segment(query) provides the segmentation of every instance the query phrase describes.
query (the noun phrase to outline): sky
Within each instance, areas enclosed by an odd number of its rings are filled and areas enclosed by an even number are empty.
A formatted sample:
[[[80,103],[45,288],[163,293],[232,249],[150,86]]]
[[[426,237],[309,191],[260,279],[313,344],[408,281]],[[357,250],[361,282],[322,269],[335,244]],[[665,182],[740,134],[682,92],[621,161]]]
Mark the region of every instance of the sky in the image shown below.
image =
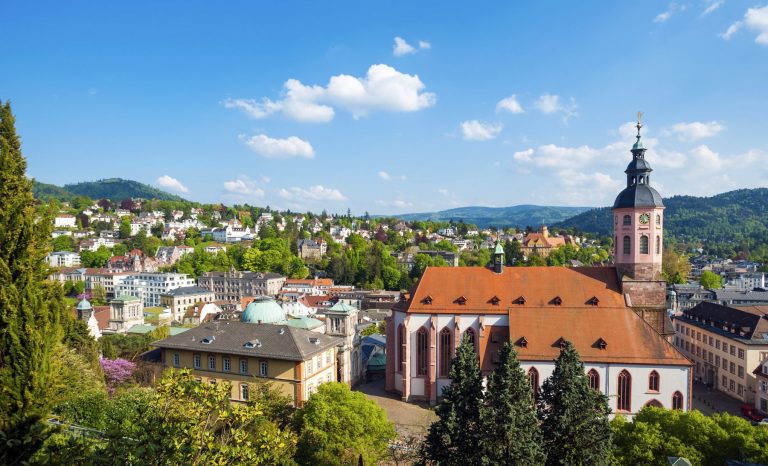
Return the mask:
[[[11,100],[31,178],[58,185],[114,177],[138,180],[198,202],[244,203],[281,209],[382,214],[431,211],[471,205],[506,206],[521,204],[589,206],[610,205],[624,185],[637,111],[643,111],[643,137],[654,172],[651,181],[662,195],[711,195],[734,189],[768,186],[768,3],[729,0],[544,2],[356,1],[202,2],[198,1],[52,2],[0,0],[3,36],[0,46],[0,100]]]

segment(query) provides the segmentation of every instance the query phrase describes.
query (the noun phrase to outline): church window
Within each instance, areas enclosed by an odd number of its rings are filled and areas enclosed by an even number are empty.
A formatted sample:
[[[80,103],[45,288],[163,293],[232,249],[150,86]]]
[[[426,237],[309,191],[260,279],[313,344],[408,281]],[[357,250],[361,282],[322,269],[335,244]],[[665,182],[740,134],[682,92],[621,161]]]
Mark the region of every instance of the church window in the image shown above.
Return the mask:
[[[631,216],[629,215],[624,215],[623,220],[623,225],[631,225]]]
[[[535,397],[539,392],[539,374],[536,368],[533,367],[528,370],[528,376],[532,391]]]
[[[477,351],[476,347],[476,343],[475,332],[472,328],[468,328],[465,332],[464,336],[466,340],[470,343],[473,349],[473,350]]]
[[[587,375],[589,386],[592,389],[599,391],[600,379],[599,373],[594,369],[591,369],[587,374]]]
[[[630,254],[631,252],[631,241],[629,236],[624,236],[623,241],[623,254]]]
[[[622,370],[618,377],[617,396],[617,411],[630,412],[631,410],[631,376],[627,370]]]
[[[452,357],[452,343],[451,345],[452,336],[451,332],[446,326],[440,333],[440,376],[444,377],[448,377],[450,370],[450,365]]]
[[[643,235],[640,239],[640,253],[643,254],[649,254],[649,240],[648,236]]]
[[[649,381],[648,390],[650,391],[659,392],[660,377],[658,373],[655,370],[651,371],[651,372],[649,376]]]
[[[426,329],[425,330],[423,327],[418,330],[417,335],[417,375],[423,376],[427,374],[428,360],[428,337]]]
[[[659,225],[661,224],[661,218],[660,214],[657,214],[656,217],[656,224]]]
[[[404,325],[400,323],[398,330],[398,336],[397,349],[399,356],[399,363],[397,367],[397,371],[400,372],[405,364],[406,348],[405,342],[406,338],[406,333]]]
[[[677,410],[682,410],[683,408],[683,394],[678,391],[677,391],[673,394],[672,399],[672,409]]]
[[[656,254],[660,254],[661,252],[661,241],[660,236],[657,235],[656,237],[655,248],[655,252]]]

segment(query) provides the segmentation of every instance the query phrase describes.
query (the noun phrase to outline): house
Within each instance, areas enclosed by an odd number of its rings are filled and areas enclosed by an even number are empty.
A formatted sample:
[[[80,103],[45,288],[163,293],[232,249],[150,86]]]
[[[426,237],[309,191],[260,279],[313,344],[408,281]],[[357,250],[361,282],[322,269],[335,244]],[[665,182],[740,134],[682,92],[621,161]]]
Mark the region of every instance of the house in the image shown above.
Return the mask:
[[[308,239],[298,239],[297,244],[298,254],[301,259],[307,261],[318,261],[326,254],[327,248],[326,242],[321,239],[316,240]]]
[[[214,292],[217,301],[239,302],[243,298],[249,296],[276,296],[287,278],[275,273],[267,273],[243,271],[237,271],[233,269],[227,272],[206,272],[197,279],[200,286]]]
[[[533,254],[543,257],[547,257],[551,252],[561,246],[568,244],[577,245],[569,236],[550,236],[547,226],[542,226],[539,232],[528,233],[523,239],[521,245],[521,252],[527,257]]]
[[[332,279],[324,278],[316,278],[312,279],[286,279],[282,285],[280,292],[285,293],[289,292],[300,294],[314,296],[326,295],[329,289],[333,287],[334,283]]]
[[[337,380],[337,347],[340,339],[308,330],[295,328],[285,324],[260,325],[245,319],[241,322],[233,321],[217,321],[207,323],[181,334],[154,343],[162,352],[162,364],[168,368],[188,368],[203,383],[231,383],[230,399],[235,402],[247,402],[252,397],[249,384],[259,380],[271,382],[273,387],[291,399],[296,407],[300,407],[321,384]]]
[[[177,288],[194,286],[195,281],[186,274],[170,273],[140,273],[132,274],[121,281],[121,283],[115,286],[115,291],[116,295],[125,295],[134,296],[140,298],[146,307],[155,307],[161,305],[161,295],[166,294],[170,291]]]
[[[183,245],[181,246],[167,246],[159,247],[156,252],[155,257],[159,264],[164,265],[173,265],[184,256],[194,252],[194,248]]]
[[[113,333],[125,333],[133,326],[139,324],[144,324],[144,318],[143,311],[144,307],[140,298],[134,296],[124,295],[120,295],[110,301],[110,308],[109,330]]]
[[[94,252],[98,250],[101,245],[109,249],[113,248],[115,245],[114,239],[102,237],[100,237],[91,239],[87,239],[81,242],[78,249],[81,252],[86,250]]]
[[[186,311],[184,314],[182,323],[185,325],[193,325],[197,326],[214,319],[217,316],[222,313],[222,309],[218,307],[215,303],[208,303],[198,302],[187,307]]]
[[[768,354],[766,354],[757,367],[752,372],[756,379],[755,390],[755,407],[759,412],[768,417]]]
[[[198,286],[186,286],[173,289],[160,294],[160,306],[171,310],[173,320],[181,322],[184,318],[184,314],[190,305],[198,303],[212,303],[216,300],[214,292],[206,288]]]
[[[76,217],[70,214],[57,214],[54,219],[54,228],[76,228]]]
[[[76,253],[68,251],[57,251],[49,254],[46,258],[46,262],[52,267],[76,267],[80,265],[81,261],[80,255]]]

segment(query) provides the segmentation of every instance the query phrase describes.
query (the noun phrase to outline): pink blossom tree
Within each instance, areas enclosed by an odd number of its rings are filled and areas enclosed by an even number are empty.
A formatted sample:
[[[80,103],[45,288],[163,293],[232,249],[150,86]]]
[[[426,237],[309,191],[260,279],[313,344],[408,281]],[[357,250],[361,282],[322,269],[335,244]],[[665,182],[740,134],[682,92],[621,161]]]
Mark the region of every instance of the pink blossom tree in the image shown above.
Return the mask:
[[[101,358],[100,363],[104,373],[108,391],[111,395],[120,386],[124,384],[131,379],[136,368],[136,364],[128,360],[121,358],[113,359]]]

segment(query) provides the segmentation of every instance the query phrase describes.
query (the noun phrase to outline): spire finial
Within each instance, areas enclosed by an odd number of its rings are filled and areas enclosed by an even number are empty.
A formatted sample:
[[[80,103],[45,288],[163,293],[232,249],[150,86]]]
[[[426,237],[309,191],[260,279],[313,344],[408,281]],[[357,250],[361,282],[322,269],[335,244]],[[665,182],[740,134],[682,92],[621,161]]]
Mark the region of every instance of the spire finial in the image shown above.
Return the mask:
[[[643,126],[641,122],[641,121],[643,114],[641,111],[638,111],[637,114],[637,122],[636,126],[637,130],[637,138],[640,138],[640,131]]]

